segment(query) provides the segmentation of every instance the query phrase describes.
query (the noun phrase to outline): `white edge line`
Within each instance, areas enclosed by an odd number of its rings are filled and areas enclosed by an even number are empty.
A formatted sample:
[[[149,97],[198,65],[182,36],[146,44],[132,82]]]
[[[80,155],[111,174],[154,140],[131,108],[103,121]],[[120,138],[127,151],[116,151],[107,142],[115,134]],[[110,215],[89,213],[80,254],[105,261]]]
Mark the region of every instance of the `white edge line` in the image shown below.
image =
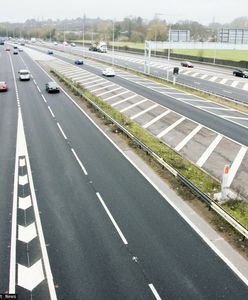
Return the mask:
[[[16,146],[15,163],[14,183],[13,188],[13,197],[12,216],[11,237],[10,259],[10,264],[9,285],[9,292],[14,294],[15,293],[16,281],[16,248],[17,226],[17,203],[18,175],[18,162],[19,164],[18,157],[17,148]],[[18,95],[18,91],[16,81],[13,64],[12,60],[10,55],[9,54],[9,58],[11,66],[14,82],[16,93],[17,97]],[[19,118],[20,110],[18,107],[18,120]],[[17,142],[17,138],[19,137],[16,137],[16,144]],[[18,122],[17,124],[17,129],[18,127]],[[18,101],[18,96],[17,99]]]
[[[123,156],[137,169],[140,173],[160,194],[175,210],[191,227],[204,241],[228,266],[234,273],[236,273],[239,278],[248,286],[248,280],[233,264],[226,256],[222,254],[220,250],[213,244],[211,240],[206,237],[189,219],[189,218],[185,216],[181,210],[177,207],[173,201],[169,199],[143,171],[137,166],[135,164],[119,147],[119,146],[112,141],[107,135],[86,113],[72,98],[62,87],[60,87],[63,92],[74,104],[95,126]],[[37,65],[42,69],[44,73],[46,73],[49,78],[54,79],[36,62]]]
[[[63,131],[59,123],[57,121],[57,125],[62,134],[65,140],[66,138],[67,140],[67,137]]]
[[[50,294],[52,300],[57,300],[54,283],[53,282],[53,278],[51,270],[44,237],[42,229],[36,197],[34,187],[32,175],[29,158],[27,150],[26,140],[25,138],[26,159],[27,172],[29,179],[31,196],[32,196],[33,207],[35,215],[36,224],[39,237],[43,260]],[[16,152],[15,175],[14,187],[13,200],[12,228],[11,245],[11,252],[10,257],[11,255],[10,266],[10,272],[9,293],[15,293],[16,279],[16,247],[17,225],[17,187],[18,165],[18,157],[17,148]],[[15,80],[13,64],[11,58],[10,58],[12,70],[14,78],[14,83],[17,92],[16,78]],[[18,120],[20,118],[23,127],[22,115],[21,114],[21,110],[19,107],[18,112]],[[19,120],[18,122],[18,128],[20,124]],[[23,136],[25,137],[25,132]],[[23,130],[24,133],[24,127]]]
[[[102,198],[100,194],[97,191],[96,195],[100,201],[106,212],[109,217],[115,228],[122,240],[125,245],[129,244],[128,243],[121,230],[113,217],[110,212],[108,208]]]
[[[88,174],[80,159],[78,157],[76,153],[73,148],[71,150],[76,159],[79,164],[85,175],[89,175]]]
[[[46,276],[49,288],[50,295],[52,300],[56,300],[57,298],[54,284],[53,280],[53,276],[51,270],[48,255],[46,248],[45,238],[44,237],[42,229],[41,221],[40,219],[36,196],[34,186],[29,158],[28,153],[27,154],[26,158],[27,166],[27,171],[29,176],[31,195],[32,197],[33,207],[35,215],[37,229],[39,237],[43,260],[45,268]]]
[[[153,283],[149,284],[149,288],[150,288],[152,292],[155,297],[156,300],[161,300],[161,298],[158,293],[153,284],[151,284]]]

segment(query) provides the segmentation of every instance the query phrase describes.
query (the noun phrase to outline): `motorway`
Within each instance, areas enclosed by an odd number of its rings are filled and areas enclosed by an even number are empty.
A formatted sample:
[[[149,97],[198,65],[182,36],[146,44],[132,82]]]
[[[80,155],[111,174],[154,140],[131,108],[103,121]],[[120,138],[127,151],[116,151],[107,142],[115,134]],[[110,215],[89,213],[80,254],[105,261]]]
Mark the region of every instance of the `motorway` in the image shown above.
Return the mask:
[[[247,151],[248,131],[248,115],[239,112],[203,99],[151,81],[123,71],[117,71],[116,77],[105,80],[99,76],[104,65],[87,60],[81,68],[76,67],[72,64],[76,56],[54,52],[54,57],[61,59],[57,61],[52,58],[48,60],[48,65],[91,91],[129,117],[136,120],[140,125],[148,130],[182,155],[221,181],[223,174],[223,167],[227,164],[231,164],[229,186],[245,196],[248,192],[248,187],[245,183],[248,179],[248,155]],[[27,49],[30,54],[35,58],[39,52]],[[46,62],[48,55],[40,54]],[[141,114],[143,118],[136,118]],[[43,53],[45,49],[39,48]]]
[[[150,74],[155,76],[167,79],[167,72],[169,72],[169,80],[173,81],[172,71],[174,67],[179,67],[179,75],[176,82],[198,89],[230,99],[248,104],[247,93],[248,87],[248,83],[247,79],[232,76],[233,69],[229,68],[224,68],[217,66],[207,66],[200,64],[195,64],[194,69],[185,68],[181,67],[179,62],[174,60],[160,59],[152,56],[150,64]],[[121,66],[143,72],[144,70],[144,58],[140,55],[122,53],[122,52],[114,51],[114,63]],[[68,52],[75,53],[80,53],[83,55],[90,57],[94,57],[103,61],[112,63],[113,57],[111,51],[108,53],[100,53],[88,51],[88,49],[82,49],[82,47],[65,47],[61,45],[56,46],[57,47]],[[52,44],[51,47],[55,48]]]
[[[17,115],[17,100],[19,98],[27,146],[26,161],[30,161],[31,170],[28,174],[30,187],[26,188],[26,182],[23,188],[27,192],[32,189],[32,181],[35,188],[30,195],[35,210],[37,200],[39,218],[34,214],[36,232],[40,245],[34,245],[29,233],[21,240],[19,223],[23,209],[27,217],[30,213],[18,205],[17,212],[16,263],[13,267],[17,269],[15,288],[21,299],[130,299],[246,299],[248,295],[247,281],[242,281],[207,244],[171,206],[166,199],[126,158],[122,153],[89,119],[64,93],[52,95],[45,93],[44,85],[50,79],[29,56],[24,53],[15,56],[1,51],[0,64],[1,62],[0,76],[8,82],[10,88],[8,92],[0,95],[1,104],[0,119],[2,141],[1,146],[0,201],[0,233],[1,237],[0,252],[0,293],[9,290],[9,272],[11,240],[11,225],[14,226],[12,210],[12,201],[20,201],[20,193],[18,199],[13,199],[15,162]],[[14,83],[18,70],[27,67],[31,72],[33,79],[27,82],[17,81],[17,97]],[[38,229],[40,219],[49,261],[49,268],[43,251],[41,233]],[[47,269],[51,268],[53,283],[57,296],[53,298]],[[31,258],[27,260],[25,267],[30,268],[30,272],[22,272],[25,254]],[[42,260],[43,269],[31,269],[32,265]],[[31,221],[26,221],[25,226],[32,225]],[[25,281],[33,282],[31,288]],[[14,76],[11,67],[13,61]],[[41,278],[35,281],[32,277]],[[20,165],[17,170],[22,170]]]

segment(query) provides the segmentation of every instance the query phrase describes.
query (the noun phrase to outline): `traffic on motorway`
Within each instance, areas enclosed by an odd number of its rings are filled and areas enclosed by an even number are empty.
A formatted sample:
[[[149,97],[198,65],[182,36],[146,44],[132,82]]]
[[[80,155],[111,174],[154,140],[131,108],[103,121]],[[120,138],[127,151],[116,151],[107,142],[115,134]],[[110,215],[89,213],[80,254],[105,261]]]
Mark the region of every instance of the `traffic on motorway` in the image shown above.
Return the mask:
[[[0,83],[9,89],[0,93],[0,136],[2,141],[0,155],[1,162],[0,183],[0,294],[16,294],[21,299],[241,299],[248,298],[248,262],[236,252],[164,182],[113,134],[101,126],[84,106],[48,72],[52,68],[86,89],[134,121],[190,160],[209,171],[215,163],[214,176],[219,177],[217,162],[221,167],[226,161],[233,160],[233,182],[246,172],[244,161],[247,157],[247,118],[236,111],[204,101],[197,97],[162,86],[151,81],[118,69],[84,59],[82,64],[75,63],[77,55],[57,53],[54,49],[52,54],[41,48],[23,46],[23,51],[13,56],[13,45],[8,45],[10,52],[0,48]],[[242,162],[242,173],[238,173]]]

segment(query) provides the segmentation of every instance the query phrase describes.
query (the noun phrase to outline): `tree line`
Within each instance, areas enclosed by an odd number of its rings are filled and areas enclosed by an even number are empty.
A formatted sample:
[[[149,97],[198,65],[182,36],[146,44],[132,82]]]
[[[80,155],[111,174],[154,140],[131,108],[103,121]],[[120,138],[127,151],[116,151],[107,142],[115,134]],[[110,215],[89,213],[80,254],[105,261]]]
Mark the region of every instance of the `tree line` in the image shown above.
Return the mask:
[[[0,37],[6,37],[21,38],[28,39],[32,37],[49,40],[63,41],[65,37],[67,41],[74,40],[86,40],[95,41],[100,40],[111,41],[114,33],[114,37],[116,41],[144,42],[145,40],[168,41],[169,29],[182,30],[190,30],[190,36],[192,41],[217,41],[218,29],[225,28],[239,29],[240,28],[248,28],[248,17],[241,17],[234,19],[231,23],[222,24],[213,22],[208,25],[203,25],[198,22],[189,20],[183,20],[173,23],[169,23],[166,19],[162,19],[155,16],[153,20],[146,20],[140,17],[127,17],[120,21],[106,20],[100,18],[94,19],[83,16],[82,18],[59,20],[41,20],[29,19],[22,23],[0,23]]]

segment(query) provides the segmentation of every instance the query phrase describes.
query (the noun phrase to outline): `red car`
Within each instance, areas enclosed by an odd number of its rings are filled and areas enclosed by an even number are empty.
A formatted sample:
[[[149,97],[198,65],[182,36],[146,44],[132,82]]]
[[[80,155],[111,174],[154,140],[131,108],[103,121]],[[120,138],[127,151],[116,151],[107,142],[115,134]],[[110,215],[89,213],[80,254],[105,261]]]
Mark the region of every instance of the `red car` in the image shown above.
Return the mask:
[[[187,61],[183,61],[182,63],[181,61],[181,66],[191,68],[195,67],[194,66],[191,62]]]
[[[5,51],[10,51],[10,49],[11,48],[7,47],[6,46]]]
[[[0,91],[8,91],[8,87],[6,83],[7,82],[1,81],[0,82]]]

